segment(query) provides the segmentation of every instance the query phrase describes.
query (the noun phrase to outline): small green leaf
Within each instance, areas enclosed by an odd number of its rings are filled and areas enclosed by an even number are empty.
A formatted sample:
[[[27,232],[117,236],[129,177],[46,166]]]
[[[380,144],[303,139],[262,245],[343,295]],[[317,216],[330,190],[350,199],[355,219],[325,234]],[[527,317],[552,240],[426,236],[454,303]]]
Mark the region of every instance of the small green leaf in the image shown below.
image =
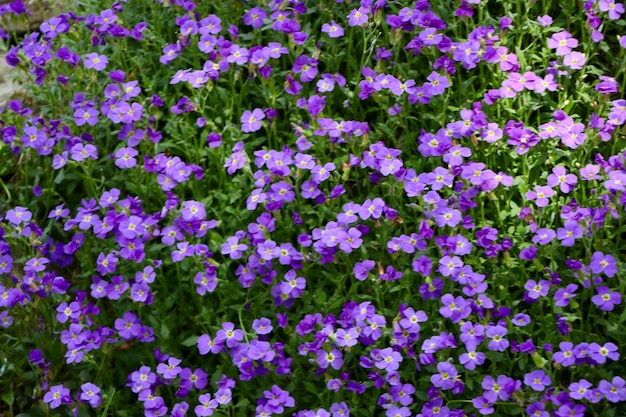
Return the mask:
[[[187,338],[180,344],[186,347],[191,347],[197,345],[197,342],[199,337],[197,336],[191,336]]]
[[[165,323],[162,323],[161,326],[160,332],[163,338],[165,339],[169,339],[170,334],[170,330],[169,329]]]
[[[9,405],[13,405],[15,397],[14,398],[14,393],[12,390],[4,393],[3,394],[1,398],[3,401]]]

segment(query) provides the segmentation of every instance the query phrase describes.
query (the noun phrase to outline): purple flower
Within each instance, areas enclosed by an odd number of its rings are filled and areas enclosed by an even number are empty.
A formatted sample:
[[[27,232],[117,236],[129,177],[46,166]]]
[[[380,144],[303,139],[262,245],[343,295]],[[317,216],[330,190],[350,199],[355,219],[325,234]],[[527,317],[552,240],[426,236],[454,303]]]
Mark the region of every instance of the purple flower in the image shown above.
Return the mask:
[[[267,12],[263,9],[257,6],[255,6],[246,13],[244,14],[243,19],[244,24],[251,26],[254,28],[258,28],[262,27],[263,23],[263,19],[267,18]]]
[[[102,400],[102,396],[100,393],[100,388],[92,383],[86,383],[81,386],[81,392],[79,398],[82,401],[88,402],[92,408],[96,408],[100,405]]]
[[[507,334],[507,328],[496,324],[496,326],[488,327],[485,333],[487,337],[491,339],[488,344],[489,350],[503,352],[509,347],[509,341],[503,337]]]
[[[385,370],[390,371],[396,371],[399,367],[399,363],[403,361],[403,357],[400,353],[395,351],[391,348],[386,348],[378,351],[378,358],[375,363],[376,368]]]
[[[197,201],[189,200],[182,203],[182,207],[181,214],[182,219],[186,221],[200,221],[206,219],[206,210],[204,204]]]
[[[557,229],[557,239],[561,240],[561,244],[566,247],[570,247],[574,245],[576,239],[583,235],[583,230],[581,226],[577,222],[572,220],[565,221],[565,227]]]
[[[210,416],[214,414],[214,410],[218,408],[219,404],[216,399],[211,399],[211,393],[207,393],[199,396],[198,400],[200,404],[194,408],[195,415],[201,417]]]
[[[86,122],[90,127],[96,125],[98,121],[98,114],[99,114],[98,110],[94,108],[89,106],[85,106],[76,110],[74,113],[74,121],[77,126],[83,126]]]
[[[570,398],[578,400],[582,399],[587,398],[591,391],[592,384],[588,381],[582,378],[580,381],[572,383],[568,387]]]
[[[545,27],[549,26],[551,25],[553,21],[552,17],[548,15],[543,15],[545,16],[540,16],[538,19],[539,24]]]
[[[240,259],[243,253],[248,247],[247,245],[239,243],[239,239],[235,236],[232,236],[227,239],[225,243],[221,247],[221,253],[225,255],[229,255],[231,259]]]
[[[79,162],[89,158],[89,159],[98,160],[98,150],[94,145],[90,144],[84,145],[82,143],[78,143],[73,145],[71,149],[71,156],[74,161]]]
[[[597,294],[591,298],[592,302],[599,307],[602,311],[612,311],[614,308],[614,306],[621,303],[621,294],[616,291],[611,292],[610,288],[606,286],[601,286],[597,288]]]
[[[548,47],[551,49],[556,49],[556,54],[560,56],[564,56],[570,53],[572,48],[578,47],[578,40],[572,37],[570,33],[566,31],[562,31],[552,35],[548,42]]]
[[[572,51],[564,57],[563,61],[563,65],[564,65],[572,69],[577,70],[582,69],[582,68],[586,61],[586,56],[582,53],[576,51]]]
[[[336,370],[340,370],[343,364],[343,356],[340,350],[334,349],[329,352],[323,350],[317,351],[317,362],[321,369],[325,369],[330,366]]]
[[[599,251],[595,251],[591,258],[591,262],[589,266],[591,270],[594,274],[599,274],[604,273],[608,278],[614,277],[618,270],[615,258],[611,255],[606,255]]]
[[[356,26],[362,26],[368,21],[369,15],[369,10],[364,7],[360,7],[357,9],[353,9],[347,17],[349,20],[349,26],[353,27]]]
[[[133,148],[129,147],[125,147],[118,150],[115,155],[116,160],[115,163],[116,166],[121,169],[125,169],[134,167],[137,163],[136,156],[138,155],[138,151]]]
[[[72,401],[70,394],[70,390],[62,385],[58,385],[51,387],[49,391],[45,394],[44,398],[44,402],[49,404],[50,408],[54,409],[58,407],[63,404],[70,404]]]
[[[137,337],[141,336],[142,327],[140,322],[136,315],[130,312],[125,312],[123,318],[119,318],[115,320],[115,328],[122,339],[127,340]]]
[[[615,78],[607,76],[599,76],[600,81],[595,85],[594,89],[602,94],[616,94],[619,90],[619,85]],[[626,39],[626,37],[622,37],[622,39]]]
[[[558,363],[565,367],[569,366],[574,365],[576,358],[573,351],[574,345],[570,342],[561,342],[559,345],[560,351],[556,352],[553,357],[553,360]]]
[[[86,68],[90,69],[94,69],[97,71],[101,71],[105,69],[108,63],[108,58],[104,55],[100,55],[96,53],[90,53],[85,56],[83,61]]]
[[[524,375],[524,384],[536,391],[544,391],[545,388],[551,384],[551,380],[549,376],[542,370],[537,370],[532,372],[531,372]]]
[[[181,360],[173,357],[169,357],[167,363],[160,363],[157,367],[156,372],[161,375],[166,379],[171,379],[176,378],[182,369],[179,365],[181,362]]]
[[[525,196],[529,200],[535,200],[537,207],[544,207],[548,205],[550,197],[554,196],[554,190],[549,186],[535,186],[535,191],[528,191]]]
[[[22,222],[27,223],[32,219],[32,213],[25,207],[20,206],[16,206],[15,208],[8,211],[6,215],[6,219],[15,226],[19,226]]]
[[[272,324],[270,319],[263,317],[259,318],[261,319],[255,319],[253,322],[252,327],[256,332],[257,334],[262,335],[270,334],[273,329]]]
[[[562,192],[567,193],[571,192],[579,179],[573,174],[568,174],[564,166],[557,166],[552,169],[552,174],[549,175],[547,179],[548,185],[550,187],[554,187],[557,185],[559,185]]]
[[[455,384],[455,380],[458,374],[457,370],[453,365],[448,362],[438,362],[437,367],[438,373],[431,376],[430,380],[433,385],[438,388],[445,390],[452,389]]]
[[[252,112],[248,110],[244,111],[243,115],[241,116],[241,120],[242,126],[241,130],[246,133],[253,132],[260,130],[262,126],[261,120],[265,118],[264,112],[259,108],[255,108]]]
[[[546,280],[541,280],[537,283],[534,279],[529,279],[526,283],[524,287],[528,292],[528,297],[533,300],[536,300],[543,296],[545,296],[549,293],[550,283]]]
[[[344,31],[342,27],[337,24],[336,24],[334,20],[331,20],[331,23],[325,23],[322,25],[322,29],[321,29],[323,33],[327,33],[330,38],[338,38],[344,36]]]
[[[532,239],[532,242],[535,243],[542,245],[546,245],[556,237],[556,233],[554,230],[545,228],[540,228],[542,229],[538,229]]]
[[[233,323],[229,322],[222,323],[222,329],[217,332],[215,340],[215,343],[219,344],[223,344],[225,343],[227,347],[232,348],[238,345],[239,342],[244,339],[244,334],[242,330],[236,329]]]
[[[58,306],[56,310],[58,313],[56,317],[60,323],[66,323],[70,319],[74,320],[79,318],[80,314],[80,306],[77,302],[73,302],[68,305],[65,301]]]
[[[556,292],[554,296],[555,306],[563,307],[569,305],[570,299],[576,296],[574,293],[578,288],[578,285],[574,284],[569,284],[565,289],[559,288]]]
[[[477,409],[480,414],[484,415],[488,415],[494,412],[493,402],[487,399],[485,395],[479,397],[473,398],[472,401],[473,406]]]
[[[614,0],[599,0],[598,6],[600,10],[604,12],[608,12],[608,16],[610,20],[618,20],[624,12],[624,4],[618,3]]]
[[[611,382],[602,379],[597,387],[609,402],[616,403],[622,401],[626,401],[626,382],[623,378],[619,376],[614,376]]]

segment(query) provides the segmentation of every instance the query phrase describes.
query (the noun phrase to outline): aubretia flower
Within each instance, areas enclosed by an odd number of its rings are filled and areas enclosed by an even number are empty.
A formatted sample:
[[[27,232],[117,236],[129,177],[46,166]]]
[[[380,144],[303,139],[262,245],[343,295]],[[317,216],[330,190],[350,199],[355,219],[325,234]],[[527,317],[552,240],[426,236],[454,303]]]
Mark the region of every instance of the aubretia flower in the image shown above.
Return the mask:
[[[246,133],[253,132],[260,130],[262,126],[261,120],[265,118],[264,112],[259,108],[255,108],[252,112],[248,110],[244,111],[243,115],[241,116],[241,120],[242,126],[241,130]]]
[[[601,286],[597,288],[597,294],[591,298],[592,302],[599,307],[602,311],[612,311],[614,308],[614,306],[621,303],[621,294],[616,291],[611,292],[610,288],[606,286]]]
[[[524,384],[530,387],[536,391],[542,391],[551,384],[551,380],[549,376],[542,370],[537,370],[532,372],[525,374],[524,379]]]
[[[353,27],[356,26],[363,26],[368,20],[369,16],[369,12],[367,8],[363,7],[359,7],[358,9],[353,9],[347,17],[349,20],[349,26]]]
[[[591,258],[591,262],[589,266],[591,270],[594,274],[599,274],[604,273],[608,278],[614,277],[618,270],[615,258],[611,255],[606,255],[599,251],[595,251]]]
[[[327,33],[329,37],[334,38],[338,38],[344,36],[344,31],[342,27],[337,24],[332,19],[330,24],[326,23],[325,22],[322,26],[322,32]]]
[[[19,226],[22,222],[27,223],[32,219],[32,213],[25,207],[20,206],[16,206],[15,208],[8,211],[6,215],[6,219],[15,226]]]
[[[63,404],[69,404],[73,401],[70,395],[70,390],[62,385],[57,385],[52,387],[44,396],[44,402],[49,404],[50,408],[54,409],[58,407]]]
[[[561,244],[566,247],[570,247],[574,245],[575,240],[583,235],[583,230],[581,226],[577,222],[572,220],[568,220],[565,224],[565,227],[557,229],[557,239],[561,240]]]
[[[528,292],[528,297],[534,300],[547,295],[549,290],[550,284],[547,280],[542,280],[537,283],[534,279],[529,279],[526,283],[524,287]]]
[[[503,352],[509,347],[509,341],[503,337],[507,334],[507,330],[505,327],[498,325],[487,328],[485,333],[487,337],[491,339],[488,344],[489,350]]]
[[[622,401],[626,401],[626,382],[623,378],[619,376],[614,376],[611,382],[604,380],[600,381],[598,388],[600,392],[604,394],[606,399],[610,402],[615,403]]]
[[[98,121],[98,117],[99,112],[95,108],[88,106],[81,108],[77,109],[74,113],[74,121],[77,126],[83,126],[86,122],[90,127],[96,125]]]
[[[602,94],[616,94],[619,90],[619,85],[615,78],[607,76],[599,76],[600,81],[595,85],[594,89]],[[626,37],[622,37],[622,40],[626,38]]]
[[[610,20],[618,20],[624,12],[624,4],[618,3],[614,0],[599,0],[598,6],[600,10],[604,12],[608,12],[608,16]]]
[[[85,67],[89,69],[94,69],[97,71],[101,71],[105,69],[108,63],[108,58],[104,55],[100,55],[96,53],[90,53],[85,56],[84,63]]]
[[[568,67],[572,69],[577,70],[582,69],[582,68],[586,61],[586,56],[582,53],[574,51],[566,55],[563,60],[563,64]]]
[[[177,366],[181,363],[181,360],[173,357],[169,357],[167,363],[161,363],[158,365],[156,370],[158,374],[162,375],[166,379],[172,379],[176,377],[182,370],[181,366]]]
[[[576,296],[574,293],[578,288],[578,285],[574,284],[570,284],[565,288],[559,288],[554,295],[555,305],[561,307],[569,305],[570,299]]]
[[[525,196],[529,200],[535,200],[537,207],[544,207],[548,205],[550,197],[554,196],[554,190],[549,186],[535,186],[534,191],[528,191]]]
[[[364,260],[364,261],[356,263],[353,269],[353,272],[357,280],[363,281],[367,278],[370,271],[374,268],[375,262],[371,260]]]
[[[448,362],[438,362],[437,367],[438,373],[431,376],[430,380],[433,385],[438,388],[445,390],[452,389],[455,384],[455,379],[458,375],[456,368]]]
[[[556,49],[556,54],[560,56],[564,56],[570,53],[572,48],[578,47],[578,40],[572,37],[570,33],[566,31],[562,31],[552,35],[548,42],[548,47],[551,49]]]
[[[133,148],[126,147],[118,150],[115,155],[116,160],[115,163],[116,166],[121,169],[131,168],[137,165],[137,161],[135,157],[138,155],[138,151]]]
[[[557,185],[559,185],[562,192],[567,193],[571,192],[579,179],[573,174],[568,174],[566,168],[562,166],[557,166],[552,169],[552,174],[549,175],[547,179],[548,185],[550,187],[554,187]]]
[[[553,21],[552,17],[548,15],[545,15],[538,18],[538,20],[539,24],[545,27],[549,26],[551,25]]]
[[[100,393],[100,388],[92,383],[86,383],[81,386],[81,392],[79,398],[82,401],[88,402],[91,407],[94,408],[98,407],[102,401],[102,396]]]
[[[317,362],[321,369],[325,369],[330,366],[336,370],[340,370],[343,364],[343,357],[342,352],[336,349],[331,350],[333,351],[328,352],[321,350],[317,352]]]

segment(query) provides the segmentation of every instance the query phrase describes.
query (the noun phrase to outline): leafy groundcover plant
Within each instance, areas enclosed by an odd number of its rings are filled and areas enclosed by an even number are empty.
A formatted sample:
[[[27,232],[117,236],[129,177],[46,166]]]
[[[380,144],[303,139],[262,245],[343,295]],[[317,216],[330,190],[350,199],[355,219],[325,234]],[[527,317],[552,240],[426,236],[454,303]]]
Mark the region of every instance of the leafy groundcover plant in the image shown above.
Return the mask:
[[[626,416],[624,273],[626,178],[626,36],[623,4],[614,0],[513,1],[273,0],[243,1],[141,0],[111,1],[79,1],[20,40],[3,31],[7,63],[23,70],[26,91],[0,108],[0,414],[8,416],[421,416]],[[19,0],[0,6],[4,23],[25,18],[26,8]]]

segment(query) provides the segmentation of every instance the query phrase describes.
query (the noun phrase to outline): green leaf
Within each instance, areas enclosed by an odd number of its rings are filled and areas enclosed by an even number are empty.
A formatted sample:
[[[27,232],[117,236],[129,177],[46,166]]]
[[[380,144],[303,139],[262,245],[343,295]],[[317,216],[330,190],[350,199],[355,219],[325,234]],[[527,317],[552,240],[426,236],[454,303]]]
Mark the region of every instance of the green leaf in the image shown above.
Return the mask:
[[[165,339],[169,339],[170,333],[168,326],[164,323],[161,324],[160,332],[163,338]]]
[[[314,299],[321,304],[325,304],[327,300],[327,296],[325,292],[320,288],[315,293]]]
[[[3,393],[2,398],[1,396],[2,401],[3,401],[9,405],[13,405],[15,398],[13,390],[10,390],[10,391]]]
[[[191,347],[196,345],[199,337],[197,336],[191,336],[187,338],[180,344],[186,347]]]

